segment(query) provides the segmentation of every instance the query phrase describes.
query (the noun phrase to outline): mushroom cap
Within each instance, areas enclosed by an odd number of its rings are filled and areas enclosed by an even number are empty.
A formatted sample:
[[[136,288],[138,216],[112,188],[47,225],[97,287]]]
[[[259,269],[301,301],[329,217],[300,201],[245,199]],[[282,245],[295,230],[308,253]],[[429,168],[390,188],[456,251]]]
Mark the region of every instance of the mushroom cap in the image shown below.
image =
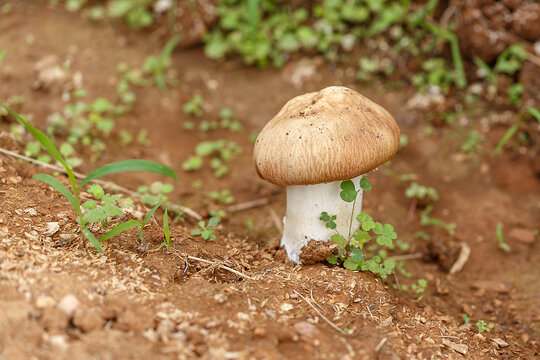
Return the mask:
[[[350,179],[366,173],[392,158],[399,146],[399,128],[393,117],[383,108],[357,92],[342,86],[332,86],[319,91],[305,94],[291,99],[274,118],[269,121],[259,134],[255,143],[253,159],[256,170],[260,177],[274,184],[283,186],[317,184]]]

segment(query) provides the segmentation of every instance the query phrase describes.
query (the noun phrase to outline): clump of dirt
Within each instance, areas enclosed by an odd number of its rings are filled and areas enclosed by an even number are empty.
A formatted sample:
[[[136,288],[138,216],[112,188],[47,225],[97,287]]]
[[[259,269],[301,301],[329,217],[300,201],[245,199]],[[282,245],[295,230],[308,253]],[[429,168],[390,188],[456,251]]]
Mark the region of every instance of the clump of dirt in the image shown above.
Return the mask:
[[[307,265],[325,261],[330,255],[336,252],[337,245],[330,241],[325,242],[317,241],[312,239],[302,248],[302,252],[300,255],[300,262]]]

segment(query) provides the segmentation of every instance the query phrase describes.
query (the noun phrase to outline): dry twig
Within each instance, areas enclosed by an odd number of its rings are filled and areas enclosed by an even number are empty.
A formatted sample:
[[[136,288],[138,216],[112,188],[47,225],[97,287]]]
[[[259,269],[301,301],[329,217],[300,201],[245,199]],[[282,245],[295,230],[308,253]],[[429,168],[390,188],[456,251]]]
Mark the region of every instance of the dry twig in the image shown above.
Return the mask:
[[[459,254],[458,258],[451,268],[449,272],[450,274],[454,274],[461,271],[465,264],[468,260],[471,252],[471,248],[464,242],[462,242],[461,245],[461,250]]]
[[[294,292],[295,293],[299,296],[322,318],[333,328],[339,332],[343,334],[346,334],[345,331],[340,328],[331,321],[320,312],[311,302],[298,292],[295,289]]]
[[[230,213],[237,212],[249,209],[263,206],[269,203],[269,199],[267,198],[260,198],[262,199],[258,199],[242,203],[229,206],[225,208],[225,212]]]

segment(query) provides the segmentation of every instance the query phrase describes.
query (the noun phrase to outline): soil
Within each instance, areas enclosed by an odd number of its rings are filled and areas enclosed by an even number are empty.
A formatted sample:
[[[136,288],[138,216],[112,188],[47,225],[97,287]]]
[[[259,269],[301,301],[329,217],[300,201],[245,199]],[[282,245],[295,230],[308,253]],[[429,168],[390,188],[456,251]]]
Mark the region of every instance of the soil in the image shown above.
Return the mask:
[[[145,158],[169,164],[181,176],[172,195],[204,216],[209,211],[204,191],[230,189],[238,204],[261,199],[262,206],[230,213],[216,231],[217,239],[208,242],[189,234],[196,223],[188,217],[172,225],[172,248],[158,248],[164,239],[161,227],[163,213],[157,215],[145,229],[142,244],[133,229],[103,244],[103,256],[80,239],[73,211],[63,197],[31,176],[51,171],[0,154],[0,359],[175,359],[532,359],[540,357],[540,241],[534,231],[540,225],[540,180],[535,172],[536,158],[533,147],[516,146],[493,158],[489,154],[516,115],[505,118],[489,105],[479,106],[477,118],[506,119],[488,124],[485,154],[468,155],[457,152],[459,140],[443,127],[435,127],[433,136],[425,136],[424,127],[428,122],[423,113],[404,105],[415,95],[412,88],[389,91],[381,85],[360,89],[349,68],[327,66],[319,58],[294,61],[281,70],[245,68],[235,61],[220,63],[206,59],[200,47],[175,51],[172,62],[181,86],[162,92],[152,87],[137,89],[136,107],[118,125],[121,129],[147,129],[153,146],[129,145],[123,149],[113,136],[107,140],[107,151],[97,164],[86,163],[79,171],[87,173],[100,164],[127,158]],[[260,130],[290,97],[330,85],[344,85],[358,90],[393,113],[403,133],[409,135],[409,144],[387,165],[369,174],[374,189],[365,195],[363,208],[375,218],[394,224],[399,237],[411,243],[410,249],[391,253],[403,259],[410,278],[399,272],[385,281],[368,273],[353,272],[321,262],[309,265],[292,264],[279,247],[279,217],[285,213],[284,191],[259,179],[252,165],[249,132]],[[22,94],[26,101],[15,110],[32,115],[34,124],[43,126],[48,115],[64,107],[59,91],[34,88],[36,63],[48,55],[71,60],[72,71],[80,71],[89,100],[99,96],[115,98],[116,63],[123,61],[138,67],[147,55],[159,53],[163,43],[151,32],[130,32],[121,24],[94,24],[76,15],[48,7],[46,1],[15,1],[13,12],[0,18],[0,48],[9,50],[0,70],[0,100]],[[245,150],[232,165],[232,173],[216,180],[209,168],[188,174],[180,169],[201,139],[235,139]],[[231,106],[245,127],[244,133],[183,131],[181,122],[191,120],[182,113],[182,105],[196,93],[205,98],[205,116],[217,120],[220,107]],[[439,227],[421,227],[420,213],[403,194],[409,183],[399,180],[396,174],[413,174],[420,183],[437,188],[440,197],[431,216],[458,224],[454,237]],[[116,183],[132,189],[162,178],[138,172],[109,177]],[[8,134],[12,119],[5,117],[0,121],[0,147],[22,153],[25,149]],[[398,291],[396,287],[414,284],[422,277],[428,284],[421,300],[413,291]],[[470,255],[460,272],[448,273],[463,247],[470,247]],[[498,248],[494,228],[502,223],[509,253]],[[312,75],[293,82],[298,66],[307,64],[316,68]],[[490,332],[478,333],[476,320],[496,324]],[[193,190],[191,182],[203,178],[204,190]],[[418,231],[428,232],[430,241],[413,236]],[[27,40],[30,34],[36,39],[30,46]],[[464,325],[463,314],[472,320]],[[254,226],[244,226],[250,218]]]

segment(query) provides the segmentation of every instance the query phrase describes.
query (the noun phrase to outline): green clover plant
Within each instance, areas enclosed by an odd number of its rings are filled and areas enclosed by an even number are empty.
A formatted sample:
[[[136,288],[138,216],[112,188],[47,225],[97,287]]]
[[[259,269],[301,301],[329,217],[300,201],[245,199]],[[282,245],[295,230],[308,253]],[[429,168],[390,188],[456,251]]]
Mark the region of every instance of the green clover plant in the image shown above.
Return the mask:
[[[340,195],[342,200],[353,204],[349,226],[349,232],[347,236],[336,231],[336,233],[331,236],[331,240],[337,245],[338,253],[330,255],[327,261],[332,264],[342,264],[346,269],[358,271],[369,271],[379,275],[384,278],[391,274],[396,264],[395,260],[385,259],[385,251],[376,252],[376,247],[381,247],[394,248],[393,241],[398,238],[392,225],[388,224],[384,224],[374,221],[371,216],[366,213],[362,212],[356,216],[356,230],[352,231],[354,211],[357,195],[360,190],[369,191],[373,187],[366,177],[362,177],[360,181],[358,191],[352,180],[343,181],[340,185],[341,190]],[[326,227],[330,229],[336,229],[336,223],[337,215],[331,215],[326,212],[322,212],[320,220],[324,222]],[[375,238],[376,245],[374,247],[366,245]],[[375,255],[368,257],[368,254],[372,253],[375,248]]]

